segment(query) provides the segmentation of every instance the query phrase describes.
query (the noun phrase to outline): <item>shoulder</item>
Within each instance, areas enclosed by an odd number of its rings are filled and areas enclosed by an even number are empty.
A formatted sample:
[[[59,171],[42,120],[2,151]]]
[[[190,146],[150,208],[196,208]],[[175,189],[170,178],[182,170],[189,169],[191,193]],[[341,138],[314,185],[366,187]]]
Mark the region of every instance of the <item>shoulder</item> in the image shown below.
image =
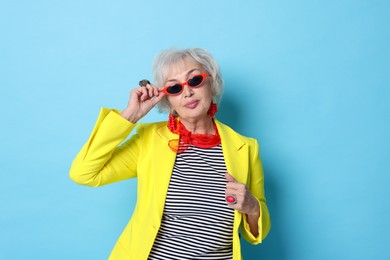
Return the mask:
[[[256,147],[258,142],[255,138],[246,136],[239,133],[229,126],[217,120],[215,120],[218,130],[221,136],[221,138],[233,138],[239,140],[240,140],[244,143],[246,143],[250,145],[255,145]]]

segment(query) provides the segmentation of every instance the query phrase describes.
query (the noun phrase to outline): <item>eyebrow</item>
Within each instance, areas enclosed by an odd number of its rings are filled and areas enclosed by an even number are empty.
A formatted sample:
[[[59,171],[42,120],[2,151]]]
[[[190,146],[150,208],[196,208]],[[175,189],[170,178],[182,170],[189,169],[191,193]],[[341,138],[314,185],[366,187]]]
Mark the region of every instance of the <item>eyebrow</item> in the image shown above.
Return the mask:
[[[191,70],[187,72],[186,77],[187,77],[195,71],[198,71],[196,70],[201,71],[199,69],[195,68],[193,69],[191,69]],[[170,79],[166,81],[166,83],[170,82],[179,81],[176,79]]]

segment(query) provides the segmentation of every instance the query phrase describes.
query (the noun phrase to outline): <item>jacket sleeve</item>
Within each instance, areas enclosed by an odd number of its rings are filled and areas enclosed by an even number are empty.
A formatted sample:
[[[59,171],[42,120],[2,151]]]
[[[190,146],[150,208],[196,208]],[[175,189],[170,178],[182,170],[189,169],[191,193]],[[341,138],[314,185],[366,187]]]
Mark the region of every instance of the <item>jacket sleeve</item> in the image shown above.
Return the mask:
[[[119,111],[110,109],[102,108],[94,128],[88,140],[74,159],[70,169],[69,176],[75,182],[82,185],[96,187],[131,178],[136,176],[137,161],[139,149],[138,135],[134,135],[124,143],[123,142],[131,132],[135,125],[126,120],[119,115]]]
[[[256,237],[250,232],[250,228],[247,219],[245,213],[243,217],[242,228],[242,234],[245,239],[252,244],[256,244],[261,243],[263,239],[267,236],[271,226],[271,222],[269,212],[266,203],[266,199],[264,193],[264,178],[263,169],[259,153],[259,147],[258,143],[255,139],[251,139],[254,141],[250,147],[251,158],[250,165],[250,174],[249,187],[248,187],[252,194],[258,200],[260,207],[260,216],[258,222],[258,236]]]

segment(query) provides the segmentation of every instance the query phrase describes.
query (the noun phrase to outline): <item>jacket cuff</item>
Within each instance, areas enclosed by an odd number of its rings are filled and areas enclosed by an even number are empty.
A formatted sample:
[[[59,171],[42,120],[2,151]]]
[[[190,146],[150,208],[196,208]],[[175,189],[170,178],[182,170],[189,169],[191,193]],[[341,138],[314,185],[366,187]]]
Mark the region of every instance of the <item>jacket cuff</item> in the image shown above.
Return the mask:
[[[262,241],[262,230],[263,232],[262,224],[262,220],[263,216],[262,211],[262,206],[259,200],[256,198],[257,202],[258,200],[260,215],[257,222],[258,228],[258,234],[256,237],[251,233],[249,224],[247,220],[247,215],[245,214],[243,214],[243,224],[242,222],[243,229],[242,227],[243,232],[242,233],[246,241],[250,242],[250,243],[255,245],[261,243]]]
[[[124,127],[134,127],[135,124],[127,120],[120,115],[121,111],[116,109],[106,108],[102,107],[100,110],[100,113],[98,117],[98,123],[101,123],[101,121],[108,119],[111,121],[115,122],[116,125]]]

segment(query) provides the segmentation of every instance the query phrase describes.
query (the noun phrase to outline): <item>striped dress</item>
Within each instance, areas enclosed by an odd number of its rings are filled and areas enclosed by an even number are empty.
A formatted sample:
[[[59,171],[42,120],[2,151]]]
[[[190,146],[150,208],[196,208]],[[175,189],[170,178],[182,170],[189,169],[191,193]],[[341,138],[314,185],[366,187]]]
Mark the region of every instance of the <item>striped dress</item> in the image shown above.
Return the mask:
[[[223,156],[221,145],[206,149],[192,146],[182,153],[177,155],[169,186],[162,219],[161,226],[148,259],[152,260],[159,259],[179,260],[190,259],[221,259],[225,260],[232,259],[232,236],[234,213],[233,209],[229,208],[225,200],[226,178],[225,180],[226,167]]]

